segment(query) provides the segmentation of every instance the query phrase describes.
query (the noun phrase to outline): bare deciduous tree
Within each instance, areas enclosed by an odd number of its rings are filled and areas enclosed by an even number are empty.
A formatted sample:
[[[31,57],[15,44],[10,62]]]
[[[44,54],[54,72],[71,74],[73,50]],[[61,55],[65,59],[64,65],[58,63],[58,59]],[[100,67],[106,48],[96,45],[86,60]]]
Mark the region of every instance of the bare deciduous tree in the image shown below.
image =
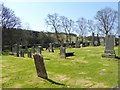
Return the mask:
[[[82,43],[85,35],[86,35],[87,31],[86,32],[87,27],[87,23],[86,19],[82,17],[83,18],[79,18],[76,22],[77,24],[77,28],[79,28],[75,31],[80,35],[78,36],[82,36]]]
[[[69,21],[67,17],[63,16],[60,17],[61,22],[61,26],[65,32],[66,36],[66,42],[68,42],[68,33],[69,25]]]
[[[87,25],[88,31],[91,33],[95,32],[96,28],[96,26],[93,20],[88,20]]]
[[[0,24],[2,27],[3,28],[20,28],[21,26],[21,22],[19,18],[15,16],[14,11],[13,11],[10,9],[6,7],[2,4],[0,4],[1,9],[0,10],[0,18],[1,16]]]
[[[61,43],[60,37],[59,37],[58,33],[60,29],[60,19],[58,15],[59,14],[54,13],[53,15],[48,14],[47,19],[45,20],[47,25],[51,26],[51,27],[55,32],[55,33],[58,43]]]
[[[109,35],[107,34],[111,33],[112,30],[114,30],[116,25],[115,24],[115,23],[117,19],[117,11],[114,10],[110,8],[106,8],[99,10],[97,13],[95,18],[98,22],[100,29],[99,30],[106,35]]]

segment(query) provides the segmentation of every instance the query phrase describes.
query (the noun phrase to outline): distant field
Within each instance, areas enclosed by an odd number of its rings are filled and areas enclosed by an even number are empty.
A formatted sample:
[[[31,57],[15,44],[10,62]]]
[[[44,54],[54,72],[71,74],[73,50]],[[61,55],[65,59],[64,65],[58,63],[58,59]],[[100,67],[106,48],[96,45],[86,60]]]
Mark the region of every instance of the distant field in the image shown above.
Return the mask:
[[[116,86],[118,82],[118,61],[117,59],[109,58],[102,58],[101,55],[102,55],[104,51],[104,47],[100,46],[96,47],[92,47],[74,48],[69,48],[68,47],[67,52],[72,51],[70,52],[75,52],[75,56],[69,57],[66,58],[68,59],[63,59],[59,58],[59,49],[55,49],[55,53],[51,53],[45,50],[41,52],[44,57],[44,60],[47,72],[49,79],[50,79],[58,83],[65,84],[63,85],[53,84],[50,82],[39,77],[37,77],[36,69],[35,67],[33,57],[32,59],[25,57],[26,58],[10,56],[2,56],[2,62],[0,60],[0,62],[2,65],[2,88],[111,88]],[[117,48],[118,47],[115,47],[116,53],[118,53]]]

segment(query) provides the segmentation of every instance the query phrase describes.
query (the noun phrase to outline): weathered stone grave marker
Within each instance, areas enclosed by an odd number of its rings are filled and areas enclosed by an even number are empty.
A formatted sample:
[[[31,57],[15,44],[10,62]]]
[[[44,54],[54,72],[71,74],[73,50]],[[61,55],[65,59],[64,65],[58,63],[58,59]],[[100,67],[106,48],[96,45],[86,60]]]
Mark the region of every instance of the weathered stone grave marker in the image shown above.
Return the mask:
[[[24,49],[21,49],[20,54],[21,57],[24,57]]]
[[[32,58],[32,52],[30,51],[28,51],[28,57],[31,58]]]
[[[112,35],[107,35],[105,41],[106,42],[105,45],[105,50],[103,55],[101,56],[104,57],[115,58],[116,57],[114,49],[114,36]]]
[[[37,46],[36,48],[36,52],[37,54],[41,54],[41,46]]]
[[[44,63],[44,60],[42,55],[40,54],[36,54],[34,55],[33,55],[36,69],[38,77],[45,78],[43,79],[48,79],[47,73],[46,70]]]
[[[94,31],[92,34],[92,40],[91,45],[94,46],[94,39],[95,41],[94,36]]]
[[[19,48],[17,44],[15,44],[14,47],[14,56],[20,57],[19,56]]]
[[[49,46],[49,52],[54,52],[52,43],[50,43]]]
[[[33,45],[32,47],[32,53],[34,54],[35,53],[35,49]]]
[[[66,54],[65,56],[66,51],[65,47],[61,46],[60,49],[60,58],[66,58]]]
[[[80,40],[79,42],[78,37],[76,37],[76,41],[75,46],[76,48],[80,48]]]

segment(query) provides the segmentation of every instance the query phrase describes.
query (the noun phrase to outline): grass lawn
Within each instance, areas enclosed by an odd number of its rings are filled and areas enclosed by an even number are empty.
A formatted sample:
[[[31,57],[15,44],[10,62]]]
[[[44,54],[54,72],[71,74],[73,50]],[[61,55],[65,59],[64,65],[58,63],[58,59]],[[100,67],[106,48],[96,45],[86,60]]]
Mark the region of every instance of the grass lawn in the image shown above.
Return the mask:
[[[117,59],[109,58],[102,58],[101,55],[102,55],[104,51],[104,47],[101,46],[97,47],[93,47],[73,48],[68,48],[67,51],[75,52],[75,56],[69,57],[66,58],[68,59],[63,59],[59,58],[59,49],[55,49],[55,53],[51,53],[47,51],[42,51],[42,55],[44,56],[44,60],[48,76],[48,78],[58,83],[64,84],[65,85],[54,84],[48,81],[37,76],[36,68],[35,67],[33,58],[27,58],[27,55],[25,58],[21,57],[10,56],[2,56],[2,60],[0,60],[0,63],[2,63],[2,88],[111,88],[116,86],[118,82],[118,61]],[[115,47],[116,53],[117,55],[117,47]]]

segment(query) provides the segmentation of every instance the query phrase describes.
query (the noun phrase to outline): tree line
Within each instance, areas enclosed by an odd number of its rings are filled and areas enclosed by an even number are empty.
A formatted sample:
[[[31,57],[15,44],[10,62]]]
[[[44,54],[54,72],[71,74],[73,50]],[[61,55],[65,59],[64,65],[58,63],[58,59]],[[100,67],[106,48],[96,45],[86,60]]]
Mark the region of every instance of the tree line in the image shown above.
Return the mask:
[[[116,35],[118,30],[118,23],[117,25],[118,19],[118,13],[117,11],[110,8],[109,7],[107,8],[100,9],[96,14],[96,15],[93,20],[88,20],[83,17],[81,17],[77,20],[75,21],[64,16],[60,16],[60,15],[56,13],[52,14],[48,14],[45,20],[46,26],[50,27],[53,31],[54,30],[55,37],[53,37],[49,34],[47,34],[43,32],[38,33],[33,31],[28,31],[30,32],[24,31],[22,29],[24,26],[21,25],[21,21],[19,17],[17,17],[14,13],[14,11],[9,8],[4,6],[4,4],[0,4],[0,18],[1,16],[0,23],[0,27],[2,27],[3,38],[3,45],[9,45],[11,46],[16,43],[20,44],[24,44],[25,45],[39,43],[46,44],[50,42],[56,42],[56,40],[58,44],[66,42],[71,43],[72,41],[71,36],[72,38],[72,33],[76,32],[80,36],[77,36],[81,38],[81,42],[84,42],[84,38],[88,35],[89,32],[92,36],[93,31],[96,34],[103,36],[110,34],[112,34]],[[65,38],[59,33],[63,32],[64,33],[66,37]],[[27,30],[29,26],[29,24],[27,24],[26,29]]]

